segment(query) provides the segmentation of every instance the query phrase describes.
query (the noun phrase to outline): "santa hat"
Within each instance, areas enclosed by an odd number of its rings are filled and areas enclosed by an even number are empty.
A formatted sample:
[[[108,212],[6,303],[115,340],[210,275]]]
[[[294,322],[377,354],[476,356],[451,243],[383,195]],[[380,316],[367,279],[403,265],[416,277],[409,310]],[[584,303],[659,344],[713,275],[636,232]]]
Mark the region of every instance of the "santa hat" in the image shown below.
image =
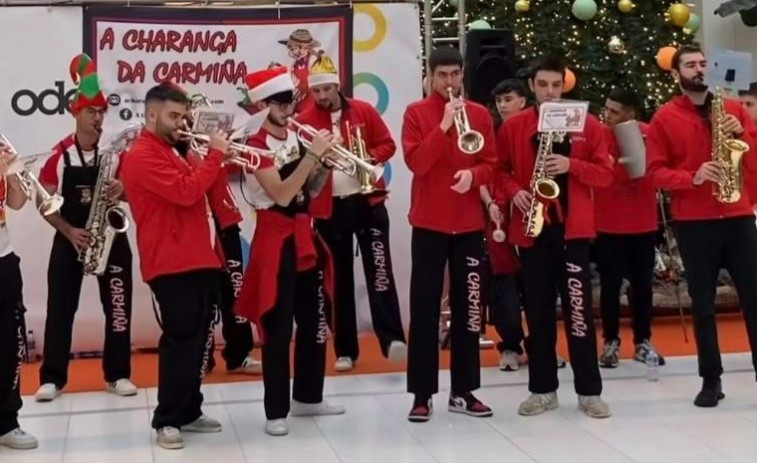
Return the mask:
[[[340,85],[340,80],[337,70],[332,60],[323,53],[312,66],[308,80],[309,86],[310,87],[327,84],[333,84]]]
[[[274,95],[281,93],[294,91],[294,85],[291,76],[287,67],[283,66],[280,66],[254,72],[246,76],[246,83],[250,91],[248,94],[251,101],[256,102],[262,101]]]
[[[78,87],[76,93],[72,99],[70,105],[71,112],[75,114],[85,107],[97,107],[107,109],[107,103],[105,95],[101,90],[95,64],[87,54],[80,54],[73,58],[70,64],[69,69],[72,80]]]

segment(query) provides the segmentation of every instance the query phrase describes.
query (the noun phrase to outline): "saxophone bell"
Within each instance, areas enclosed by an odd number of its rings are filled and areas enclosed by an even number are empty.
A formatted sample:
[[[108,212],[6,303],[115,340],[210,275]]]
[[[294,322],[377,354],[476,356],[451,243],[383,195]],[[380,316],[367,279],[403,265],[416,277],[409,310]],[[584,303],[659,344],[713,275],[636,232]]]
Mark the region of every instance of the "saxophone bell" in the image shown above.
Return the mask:
[[[545,199],[554,199],[558,197],[560,193],[559,185],[553,180],[549,178],[543,178],[545,179],[540,179],[536,182],[535,189],[536,193],[541,197]]]

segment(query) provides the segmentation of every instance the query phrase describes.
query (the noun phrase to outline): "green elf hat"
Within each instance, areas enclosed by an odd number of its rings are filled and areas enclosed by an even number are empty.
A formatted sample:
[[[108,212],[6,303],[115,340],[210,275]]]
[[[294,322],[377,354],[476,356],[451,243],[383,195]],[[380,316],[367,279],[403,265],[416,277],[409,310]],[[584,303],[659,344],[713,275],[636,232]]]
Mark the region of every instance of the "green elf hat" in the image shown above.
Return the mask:
[[[71,101],[70,106],[71,111],[74,115],[82,109],[88,107],[95,107],[107,109],[107,102],[105,96],[100,87],[95,64],[87,54],[80,54],[73,58],[70,64],[69,69],[71,77],[74,83],[78,85],[77,91]]]

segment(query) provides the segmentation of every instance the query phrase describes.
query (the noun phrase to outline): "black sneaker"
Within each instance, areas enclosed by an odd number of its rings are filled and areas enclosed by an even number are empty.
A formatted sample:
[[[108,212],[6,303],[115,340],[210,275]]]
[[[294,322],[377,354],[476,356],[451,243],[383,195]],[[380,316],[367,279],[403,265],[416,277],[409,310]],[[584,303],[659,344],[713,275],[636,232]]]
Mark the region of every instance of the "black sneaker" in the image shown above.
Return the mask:
[[[425,422],[429,421],[433,412],[432,397],[421,397],[417,395],[415,397],[413,406],[408,416],[408,420],[412,422]]]
[[[694,404],[699,407],[715,407],[718,405],[719,401],[725,398],[725,396],[722,391],[722,384],[720,378],[712,379],[706,379],[703,380],[703,385],[701,390],[697,395],[694,401]]]
[[[450,393],[449,402],[449,411],[452,412],[461,413],[477,417],[489,417],[493,415],[493,411],[482,402],[475,397],[472,393],[469,392],[461,395],[455,395],[454,393]]]

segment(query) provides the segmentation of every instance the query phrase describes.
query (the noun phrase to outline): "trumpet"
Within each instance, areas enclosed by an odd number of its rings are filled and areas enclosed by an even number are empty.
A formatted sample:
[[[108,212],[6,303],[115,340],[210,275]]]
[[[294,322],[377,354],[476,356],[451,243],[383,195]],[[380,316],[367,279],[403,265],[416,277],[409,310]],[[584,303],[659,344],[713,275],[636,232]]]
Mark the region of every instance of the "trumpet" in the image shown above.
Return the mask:
[[[458,134],[458,147],[463,153],[472,155],[477,153],[484,147],[484,139],[480,132],[473,130],[470,126],[467,114],[464,107],[455,116],[455,127]],[[453,96],[451,87],[447,88],[450,102],[458,101],[459,100]]]
[[[231,142],[229,148],[237,154],[225,161],[243,168],[253,170],[257,170],[261,162],[261,157],[265,157],[273,159],[276,164],[282,157],[280,151],[273,151],[256,148],[237,142]],[[179,130],[178,133],[185,137],[189,137],[193,140],[192,148],[196,153],[203,157],[207,155],[208,151],[207,147],[203,146],[195,142],[201,142],[205,145],[211,141],[208,135]],[[250,156],[249,160],[241,155],[246,154]]]
[[[25,157],[25,161],[17,160],[10,170],[13,171],[10,175],[15,175],[24,194],[30,201],[34,199],[33,191],[41,200],[37,207],[38,211],[44,216],[50,215],[56,212],[62,207],[64,200],[61,196],[56,193],[51,195],[45,189],[34,174],[28,168],[33,162],[53,154],[53,151],[47,152]],[[10,150],[12,154],[18,156],[18,152],[4,135],[0,133],[0,143]],[[19,170],[18,166],[23,166]]]
[[[362,172],[368,174],[374,182],[378,181],[383,175],[384,167],[380,165],[374,165],[357,156],[344,147],[337,145],[330,149],[331,154],[336,155],[336,159],[332,158],[325,158],[325,163],[329,166],[341,171],[350,176],[356,176]],[[311,149],[312,141],[319,131],[310,125],[302,124],[289,117],[289,122],[296,127],[297,138],[303,145],[307,149]],[[309,135],[309,139],[304,136]]]

